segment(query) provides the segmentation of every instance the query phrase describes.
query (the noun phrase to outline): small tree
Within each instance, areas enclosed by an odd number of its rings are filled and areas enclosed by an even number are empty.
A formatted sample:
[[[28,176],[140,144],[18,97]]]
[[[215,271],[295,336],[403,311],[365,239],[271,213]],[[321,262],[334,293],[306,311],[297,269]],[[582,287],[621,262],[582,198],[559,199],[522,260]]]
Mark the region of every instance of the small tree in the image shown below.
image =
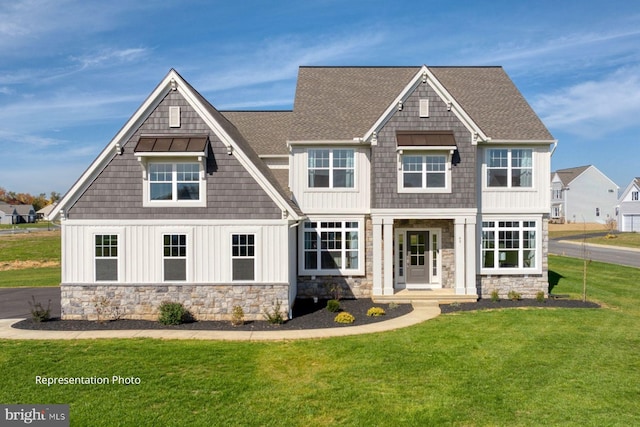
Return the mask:
[[[591,262],[590,257],[590,251],[588,250],[586,230],[586,223],[583,218],[583,238],[582,247],[583,269],[583,302],[586,302],[587,286],[587,265]]]

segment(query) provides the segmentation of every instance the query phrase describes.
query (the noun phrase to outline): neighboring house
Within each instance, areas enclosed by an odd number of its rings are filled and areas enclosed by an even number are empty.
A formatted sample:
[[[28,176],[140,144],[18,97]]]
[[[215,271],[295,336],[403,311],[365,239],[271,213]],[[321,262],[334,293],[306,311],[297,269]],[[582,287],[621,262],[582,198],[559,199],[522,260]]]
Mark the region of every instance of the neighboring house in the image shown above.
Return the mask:
[[[17,215],[15,223],[35,223],[37,218],[36,211],[32,205],[18,204],[14,206]]]
[[[4,202],[0,202],[0,224],[14,224],[14,216],[17,215],[14,207]]]
[[[32,205],[12,204],[8,204],[0,201],[0,224],[7,224],[34,223],[36,220],[36,214]]]
[[[577,167],[557,170],[551,174],[551,221],[561,223],[569,222],[571,223],[580,222],[605,224],[608,220],[615,219],[615,208],[619,188],[616,184],[593,165]]]
[[[55,206],[56,202],[51,204],[47,205],[36,212],[37,219],[40,220],[47,220],[49,215],[52,211]]]
[[[62,223],[62,315],[68,319],[96,317],[93,301],[104,296],[126,310],[127,318],[154,318],[162,301],[182,301],[197,319],[228,319],[235,305],[242,306],[247,319],[263,319],[263,313],[279,304],[288,311],[297,297],[325,297],[338,287],[343,296],[388,300],[426,295],[445,300],[469,300],[514,290],[529,298],[548,291],[547,268],[550,150],[555,141],[501,67],[304,67],[300,67],[293,111],[219,112],[172,69],[50,214]]]
[[[618,230],[622,232],[640,232],[640,177],[633,179],[622,193],[618,202],[617,208]]]

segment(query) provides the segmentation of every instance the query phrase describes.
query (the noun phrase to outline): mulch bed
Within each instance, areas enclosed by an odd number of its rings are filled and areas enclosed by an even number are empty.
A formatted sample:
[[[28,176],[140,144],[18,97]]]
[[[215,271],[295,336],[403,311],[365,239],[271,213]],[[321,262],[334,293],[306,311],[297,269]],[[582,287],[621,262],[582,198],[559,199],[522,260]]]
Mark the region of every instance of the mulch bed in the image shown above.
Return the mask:
[[[593,302],[569,299],[553,299],[551,298],[540,301],[533,299],[511,300],[507,299],[496,301],[489,299],[481,299],[476,302],[468,303],[439,305],[442,313],[451,313],[469,311],[498,309],[509,308],[600,308],[599,304]]]
[[[334,321],[336,314],[326,310],[326,300],[320,300],[317,304],[310,300],[298,300],[294,307],[294,318],[280,325],[274,325],[264,321],[250,321],[240,326],[232,326],[229,321],[199,321],[173,326],[163,325],[155,321],[125,319],[100,323],[95,321],[63,320],[56,318],[40,323],[27,319],[11,326],[18,329],[41,330],[64,330],[68,331],[103,330],[160,329],[183,330],[230,330],[251,331],[292,330],[347,327],[362,325],[379,322],[395,318],[407,314],[413,310],[411,304],[401,304],[391,307],[387,304],[376,304],[370,299],[340,300],[341,310],[346,311],[355,316],[355,322],[350,324],[339,324]],[[495,302],[487,298],[471,303],[447,304],[439,305],[443,314],[479,310],[491,310],[509,308],[600,308],[599,304],[570,299],[549,299],[539,302],[534,299],[526,299],[517,301],[509,300],[502,300]],[[383,308],[386,312],[385,316],[374,317],[366,315],[367,310],[374,306]]]
[[[52,319],[46,322],[34,322],[29,318],[13,325],[14,328],[36,330],[65,330],[69,331],[102,330],[157,329],[186,330],[228,330],[251,331],[292,330],[347,327],[362,325],[379,322],[405,315],[414,310],[410,304],[400,304],[391,309],[388,304],[376,304],[370,299],[351,299],[340,301],[341,310],[348,312],[355,317],[355,322],[348,324],[335,323],[334,319],[337,314],[326,310],[326,300],[321,300],[315,303],[311,300],[298,300],[294,306],[294,317],[280,325],[271,324],[266,321],[249,321],[240,326],[232,326],[229,321],[199,321],[173,326],[167,326],[155,321],[122,319],[100,323],[93,321]],[[366,315],[368,309],[375,306],[383,308],[386,312],[385,316],[374,317]]]

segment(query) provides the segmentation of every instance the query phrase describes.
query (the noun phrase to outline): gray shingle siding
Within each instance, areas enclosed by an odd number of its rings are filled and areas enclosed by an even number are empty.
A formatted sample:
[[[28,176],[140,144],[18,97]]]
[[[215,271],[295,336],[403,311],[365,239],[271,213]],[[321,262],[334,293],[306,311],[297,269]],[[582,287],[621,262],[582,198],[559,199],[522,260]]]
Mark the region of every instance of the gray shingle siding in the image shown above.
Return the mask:
[[[67,215],[69,219],[170,219],[174,218],[189,219],[280,219],[282,214],[279,208],[234,156],[229,156],[225,147],[199,116],[188,104],[178,92],[170,92],[124,146],[125,151],[123,155],[114,157],[73,206],[68,210]],[[212,152],[207,162],[215,161],[215,172],[208,165],[207,180],[207,207],[143,207],[143,189],[142,168],[133,152],[140,134],[209,134]],[[169,106],[181,106],[181,128],[169,128]]]
[[[471,145],[471,134],[451,111],[447,111],[447,106],[435,93],[433,89],[421,83],[404,103],[402,111],[396,111],[378,134],[378,145],[372,147],[372,207],[379,209],[397,208],[402,209],[431,208],[477,208],[476,184],[476,146]],[[398,167],[396,151],[396,134],[398,130],[411,131],[427,130],[432,131],[453,130],[461,158],[461,163],[456,166],[452,166],[451,193],[398,193]],[[419,99],[429,99],[429,118],[419,118]]]

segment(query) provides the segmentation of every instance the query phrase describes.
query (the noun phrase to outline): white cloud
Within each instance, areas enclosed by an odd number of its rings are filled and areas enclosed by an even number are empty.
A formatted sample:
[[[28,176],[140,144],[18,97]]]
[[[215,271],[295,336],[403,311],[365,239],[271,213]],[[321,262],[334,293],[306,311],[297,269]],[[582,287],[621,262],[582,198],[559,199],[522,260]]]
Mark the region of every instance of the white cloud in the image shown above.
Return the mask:
[[[123,49],[106,48],[101,51],[90,55],[71,57],[74,62],[79,63],[82,69],[93,67],[98,67],[107,64],[110,66],[119,66],[123,63],[134,62],[144,57],[148,54],[149,50],[145,48],[129,48]]]
[[[534,108],[548,127],[587,137],[598,137],[617,130],[639,125],[638,118],[640,114],[640,66],[622,68],[600,80],[593,80],[584,82],[537,97],[533,103]]]

